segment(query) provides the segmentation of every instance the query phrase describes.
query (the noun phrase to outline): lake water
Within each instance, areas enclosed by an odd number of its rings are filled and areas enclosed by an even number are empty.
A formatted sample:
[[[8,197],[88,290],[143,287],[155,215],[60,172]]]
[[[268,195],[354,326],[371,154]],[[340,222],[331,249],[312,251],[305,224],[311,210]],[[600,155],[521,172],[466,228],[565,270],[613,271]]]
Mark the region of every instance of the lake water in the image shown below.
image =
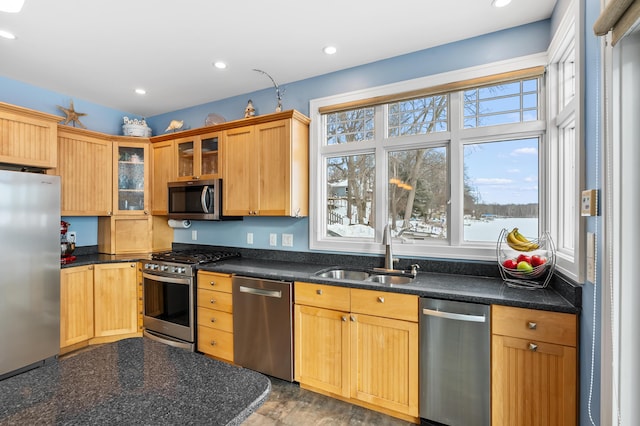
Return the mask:
[[[530,239],[539,238],[538,225],[538,218],[498,218],[487,221],[472,221],[468,222],[468,226],[464,225],[464,241],[485,241],[496,242],[502,229],[505,228],[509,231],[515,227],[517,227],[522,235]]]

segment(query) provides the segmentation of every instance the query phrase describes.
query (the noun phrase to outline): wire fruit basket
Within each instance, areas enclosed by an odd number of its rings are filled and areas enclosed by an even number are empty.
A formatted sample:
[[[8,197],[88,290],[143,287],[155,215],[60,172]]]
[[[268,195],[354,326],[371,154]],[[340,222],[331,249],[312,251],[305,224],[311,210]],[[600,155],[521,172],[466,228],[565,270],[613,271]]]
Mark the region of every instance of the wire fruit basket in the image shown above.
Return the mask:
[[[534,239],[526,239],[532,244],[525,247],[525,245],[512,247],[509,243],[510,233],[513,232],[503,228],[498,239],[496,248],[498,264],[501,276],[506,284],[511,287],[529,289],[539,289],[546,288],[554,272],[556,263],[556,249],[549,233],[545,231],[540,238]],[[530,266],[524,265],[519,269],[505,266],[508,260],[513,261],[512,265],[517,265],[519,263],[518,258],[522,261],[527,262]],[[531,260],[533,256],[537,256],[537,263]],[[536,263],[535,267],[532,263]]]

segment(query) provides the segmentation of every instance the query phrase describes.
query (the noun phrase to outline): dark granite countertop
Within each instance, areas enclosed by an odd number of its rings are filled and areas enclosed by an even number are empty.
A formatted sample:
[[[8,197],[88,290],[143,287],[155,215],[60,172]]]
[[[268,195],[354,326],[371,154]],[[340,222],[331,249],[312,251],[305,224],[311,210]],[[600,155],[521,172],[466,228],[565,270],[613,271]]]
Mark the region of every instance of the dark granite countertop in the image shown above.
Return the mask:
[[[497,266],[489,262],[450,262],[421,259],[417,260],[423,267],[412,284],[392,286],[370,282],[321,278],[313,275],[318,271],[330,266],[377,267],[380,259],[375,257],[291,252],[263,250],[240,249],[215,246],[201,246],[186,244],[174,244],[174,249],[191,249],[199,247],[205,250],[227,250],[239,251],[242,257],[199,266],[199,269],[217,272],[229,273],[258,278],[289,281],[301,281],[348,287],[418,295],[418,296],[489,304],[495,304],[569,313],[579,313],[581,306],[581,286],[574,284],[555,274],[548,288],[531,290],[514,288],[507,286],[499,276]],[[85,254],[81,252],[73,263],[61,266],[63,268],[93,264],[117,262],[128,262],[149,259],[150,253],[123,255],[112,255],[89,252]],[[401,268],[406,269],[409,263],[414,263],[416,259],[401,259]]]
[[[489,304],[496,304],[569,313],[579,313],[579,308],[570,302],[552,288],[530,290],[508,287],[501,278],[427,272],[419,272],[411,284],[393,286],[364,281],[344,280],[316,277],[314,273],[327,267],[323,265],[282,261],[239,258],[203,265],[198,269],[215,272],[230,273],[249,277],[288,281],[301,281],[348,287],[409,294],[425,297]]]
[[[178,425],[239,425],[267,399],[271,388],[270,380],[262,374],[212,359],[206,356],[142,338],[133,338],[86,349],[21,374],[0,381],[0,424],[5,425]]]

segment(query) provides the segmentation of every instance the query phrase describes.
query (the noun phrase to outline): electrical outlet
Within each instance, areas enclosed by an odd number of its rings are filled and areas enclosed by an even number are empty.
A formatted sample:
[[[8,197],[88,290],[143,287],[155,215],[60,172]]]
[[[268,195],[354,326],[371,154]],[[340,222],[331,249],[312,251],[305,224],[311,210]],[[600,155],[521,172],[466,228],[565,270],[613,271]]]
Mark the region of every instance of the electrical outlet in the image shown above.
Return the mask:
[[[293,234],[282,234],[282,246],[291,247],[293,247]]]
[[[270,246],[277,246],[277,234],[273,233],[270,233],[269,238],[269,242]]]
[[[597,216],[598,213],[597,210],[598,199],[597,194],[598,193],[596,189],[582,191],[581,204],[581,216]]]
[[[253,233],[249,232],[248,232],[246,236],[247,236],[247,244],[251,245],[252,244],[254,243],[254,237]]]
[[[192,230],[191,237],[192,240],[195,241],[197,240],[197,230]]]
[[[71,243],[75,243],[76,241],[76,233],[75,231],[71,231],[67,233],[67,242]]]

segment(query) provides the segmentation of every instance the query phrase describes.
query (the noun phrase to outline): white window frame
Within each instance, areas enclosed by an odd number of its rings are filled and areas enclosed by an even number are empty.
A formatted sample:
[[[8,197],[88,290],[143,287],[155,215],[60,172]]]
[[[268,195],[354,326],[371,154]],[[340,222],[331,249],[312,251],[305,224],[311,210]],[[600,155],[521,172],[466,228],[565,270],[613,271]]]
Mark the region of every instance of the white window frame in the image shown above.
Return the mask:
[[[377,226],[374,241],[351,238],[347,239],[326,237],[326,223],[323,212],[327,210],[323,196],[326,183],[326,170],[322,156],[334,150],[341,155],[349,150],[353,153],[376,152],[376,168],[381,167],[383,171],[376,174],[376,192],[384,197],[376,203],[376,218],[387,218],[388,190],[380,191],[378,184],[387,187],[385,153],[389,150],[396,150],[403,147],[400,143],[368,142],[357,143],[347,148],[341,147],[323,146],[323,116],[320,112],[321,108],[380,96],[391,95],[434,86],[472,79],[539,66],[546,66],[548,58],[546,52],[484,65],[342,94],[310,100],[310,193],[309,244],[311,250],[373,254],[383,253],[381,226]],[[449,120],[458,120],[460,125],[451,127],[448,131],[419,136],[428,147],[431,142],[439,144],[445,139],[455,138],[462,142],[458,144],[449,144],[448,159],[462,165],[463,155],[463,144],[507,139],[512,128],[514,137],[540,137],[539,170],[540,195],[545,194],[546,182],[544,162],[546,145],[545,136],[544,115],[539,121],[520,123],[516,125],[506,124],[500,126],[500,135],[496,134],[495,126],[461,130],[462,117],[459,92],[453,92],[449,104]],[[450,172],[451,199],[450,218],[459,217],[459,221],[450,220],[449,241],[434,241],[424,245],[412,244],[403,244],[401,240],[394,240],[394,250],[397,255],[459,259],[496,260],[496,243],[470,242],[463,241],[462,202],[463,198],[462,189],[463,169]],[[546,200],[540,196],[540,229],[547,229],[546,218],[542,213],[546,210]],[[542,78],[539,103],[543,115],[545,108],[545,86]],[[384,128],[383,114],[377,114],[376,127]],[[464,133],[464,139],[456,132]],[[376,149],[375,144],[382,145]]]
[[[549,207],[547,211],[550,233],[556,244],[557,250],[556,269],[567,277],[577,282],[583,282],[585,277],[586,258],[585,253],[585,221],[581,219],[579,210],[580,200],[580,190],[585,184],[583,140],[584,136],[583,115],[584,91],[582,80],[584,74],[583,51],[581,39],[582,30],[578,12],[578,1],[572,0],[569,5],[548,48],[549,64],[547,71],[547,111],[548,133],[550,142],[546,162],[548,166],[549,182],[561,182],[563,174],[568,173],[567,167],[573,162],[574,167],[573,174],[574,187],[550,185],[547,197]],[[558,64],[562,63],[573,49],[575,68],[575,93],[573,99],[565,105],[559,105],[561,98],[560,94],[562,73],[558,70]],[[571,125],[575,126],[573,152],[566,150],[563,141],[563,130]],[[563,241],[568,230],[573,237],[573,241]],[[567,223],[574,228],[570,230],[564,228]],[[574,158],[566,158],[572,154]]]

